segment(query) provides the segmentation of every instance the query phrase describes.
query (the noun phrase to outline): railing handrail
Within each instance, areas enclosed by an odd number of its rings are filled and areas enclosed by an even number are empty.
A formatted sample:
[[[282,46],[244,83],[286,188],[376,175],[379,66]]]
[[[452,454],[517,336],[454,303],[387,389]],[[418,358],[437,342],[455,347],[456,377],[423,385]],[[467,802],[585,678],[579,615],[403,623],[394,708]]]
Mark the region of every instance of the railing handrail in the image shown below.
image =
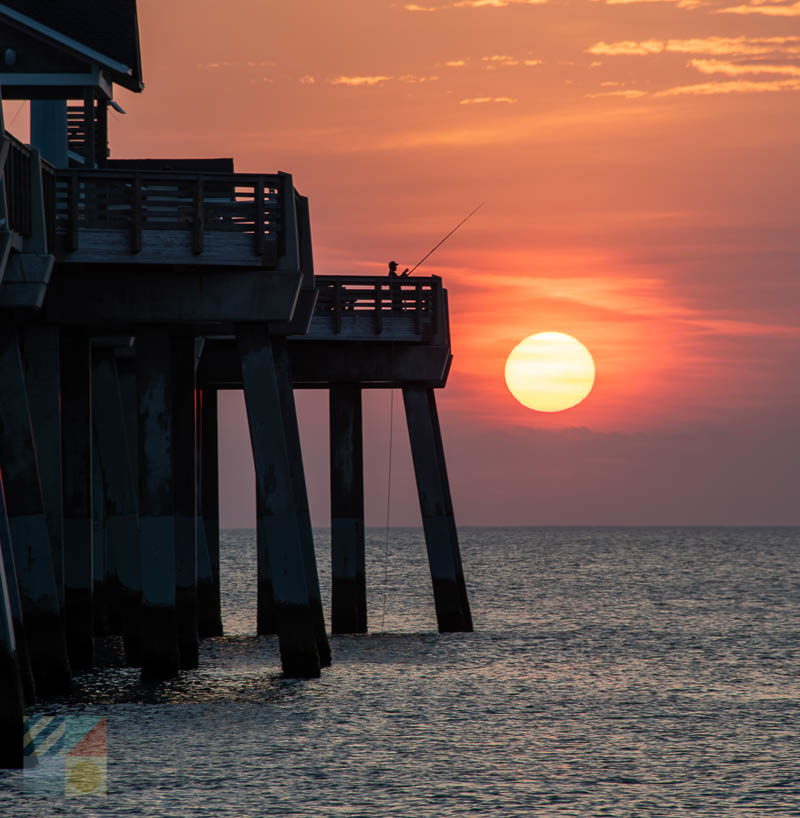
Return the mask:
[[[293,269],[298,266],[296,241],[294,231],[296,194],[289,174],[232,173],[227,171],[157,170],[133,168],[95,169],[76,168],[57,171],[56,229],[63,238],[66,253],[78,251],[82,230],[128,230],[128,251],[133,257],[141,252],[146,244],[143,237],[159,230],[185,230],[191,233],[191,252],[194,257],[204,254],[207,234],[223,231],[250,237],[254,256],[260,257],[267,266],[275,265],[280,258]]]
[[[410,277],[396,276],[320,275],[315,277],[318,294],[314,315],[331,319],[333,333],[338,336],[343,330],[343,321],[371,316],[373,335],[382,335],[385,330],[384,318],[400,319],[405,322],[413,321],[413,333],[424,340],[436,334],[444,307],[442,281],[440,276]],[[396,325],[390,332],[397,332]]]
[[[77,175],[79,178],[105,180],[131,180],[138,178],[143,181],[149,180],[170,182],[174,181],[191,182],[202,180],[207,181],[239,181],[252,184],[260,179],[267,180],[274,180],[275,184],[267,186],[278,188],[282,177],[277,173],[230,173],[222,171],[184,171],[137,169],[68,168],[56,170],[57,178],[70,178]]]
[[[343,275],[327,274],[325,275],[315,275],[315,282],[317,286],[334,286],[337,282],[343,285],[353,285],[357,286],[383,284],[389,285],[414,286],[418,285],[432,288],[441,287],[441,277],[436,275],[422,276],[391,277],[387,275]]]

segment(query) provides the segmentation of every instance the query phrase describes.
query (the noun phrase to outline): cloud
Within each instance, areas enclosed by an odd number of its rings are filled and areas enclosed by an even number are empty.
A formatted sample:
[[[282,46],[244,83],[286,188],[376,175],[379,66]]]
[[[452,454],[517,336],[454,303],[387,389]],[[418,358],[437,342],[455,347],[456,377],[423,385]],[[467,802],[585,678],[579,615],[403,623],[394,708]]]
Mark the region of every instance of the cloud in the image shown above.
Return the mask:
[[[343,85],[357,87],[376,86],[394,78],[390,76],[378,75],[372,76],[340,76],[332,78],[327,81],[333,85]]]
[[[304,75],[299,78],[298,83],[305,85],[312,85],[316,83],[316,78],[312,75]]]
[[[693,9],[703,5],[703,0],[602,0],[607,5],[628,5],[636,3],[670,3],[675,5],[680,8]]]
[[[466,65],[466,60],[449,60],[444,63],[445,66],[450,67],[462,67]]]
[[[588,94],[586,96],[590,98],[605,97],[620,97],[630,99],[634,99],[646,96],[646,92],[634,89],[620,89]]]
[[[688,95],[702,96],[741,93],[772,93],[786,91],[800,91],[800,79],[793,79],[763,81],[735,80],[723,82],[711,82],[685,86],[678,86],[657,92],[655,96],[663,97],[667,96]]]
[[[518,102],[518,99],[507,97],[477,97],[473,98],[460,99],[459,103],[461,105],[497,103],[513,104]]]
[[[586,52],[594,55],[617,56],[658,54],[665,50],[665,42],[658,40],[635,41],[628,40],[609,43],[603,41],[596,43],[586,50]]]
[[[542,5],[548,3],[550,0],[457,0],[457,2],[452,2],[439,6],[423,6],[412,3],[406,4],[402,7],[407,11],[412,12],[431,12],[440,11],[453,8],[503,8],[515,5]]]
[[[768,2],[764,0],[751,0],[751,2],[746,4],[719,9],[716,13],[724,13],[744,15],[758,14],[759,15],[770,16],[791,17],[800,16],[800,2],[796,2],[790,5]]]
[[[800,54],[800,36],[750,37],[743,36],[733,37],[711,36],[713,37],[664,40],[651,39],[639,41],[629,40],[610,42],[601,41],[589,47],[585,52],[594,55],[617,56],[639,56],[665,53],[696,54],[705,54],[719,56],[735,56],[764,55],[773,53]]]
[[[728,76],[755,75],[762,74],[800,77],[800,65],[758,63],[746,64],[740,64],[714,59],[691,59],[687,65],[705,74],[722,74]]]

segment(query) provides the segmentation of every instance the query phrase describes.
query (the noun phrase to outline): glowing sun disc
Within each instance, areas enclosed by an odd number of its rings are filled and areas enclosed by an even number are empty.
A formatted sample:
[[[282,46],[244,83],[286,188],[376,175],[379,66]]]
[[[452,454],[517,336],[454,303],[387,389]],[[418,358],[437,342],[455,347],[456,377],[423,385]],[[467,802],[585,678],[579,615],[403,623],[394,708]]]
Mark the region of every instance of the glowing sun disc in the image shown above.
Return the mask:
[[[595,379],[595,365],[590,352],[581,342],[568,334],[557,332],[541,332],[525,338],[510,352],[505,365],[505,381],[512,395],[525,407],[542,412],[559,412],[575,406],[585,399],[592,390]]]

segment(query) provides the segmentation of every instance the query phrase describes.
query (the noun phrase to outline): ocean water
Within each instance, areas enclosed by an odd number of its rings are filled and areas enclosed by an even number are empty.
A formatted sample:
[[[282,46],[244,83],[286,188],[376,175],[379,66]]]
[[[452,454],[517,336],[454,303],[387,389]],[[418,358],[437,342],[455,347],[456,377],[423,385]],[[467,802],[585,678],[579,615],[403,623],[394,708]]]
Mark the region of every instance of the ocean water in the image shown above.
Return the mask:
[[[386,561],[384,531],[368,532],[369,636],[332,638],[333,664],[318,681],[281,681],[275,640],[255,636],[255,532],[224,532],[222,574],[226,636],[202,643],[200,667],[169,683],[143,688],[134,670],[110,667],[79,676],[74,697],[37,704],[33,714],[108,718],[108,796],[45,797],[23,792],[21,772],[0,772],[0,816],[62,816],[366,816],[799,816],[800,808],[800,529],[463,528],[461,543],[476,629],[474,634],[437,634],[421,530],[392,529]],[[317,536],[323,593],[329,599],[328,534],[321,530]]]

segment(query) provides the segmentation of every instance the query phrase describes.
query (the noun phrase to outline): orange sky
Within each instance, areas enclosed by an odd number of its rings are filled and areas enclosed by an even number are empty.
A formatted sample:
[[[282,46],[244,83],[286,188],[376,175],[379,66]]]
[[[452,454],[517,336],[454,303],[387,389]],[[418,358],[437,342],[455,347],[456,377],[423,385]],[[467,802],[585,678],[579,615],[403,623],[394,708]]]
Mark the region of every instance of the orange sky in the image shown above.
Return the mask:
[[[763,1],[421,0],[415,4],[381,0],[293,1],[139,0],[146,92],[117,94],[128,116],[113,115],[113,156],[233,156],[240,171],[288,170],[311,202],[317,272],[382,272],[389,257],[410,266],[477,203],[488,203],[425,267],[443,276],[450,295],[454,364],[448,388],[439,395],[457,517],[463,524],[800,523],[800,496],[795,475],[800,458],[798,215],[800,211],[800,3]],[[510,397],[502,380],[505,356],[522,337],[545,329],[573,334],[592,350],[598,369],[595,391],[578,408],[550,416],[525,410]],[[239,397],[226,398],[223,524],[252,524],[246,435]],[[326,397],[304,394],[300,400],[315,521],[327,524]],[[367,396],[368,523],[384,521],[388,394]],[[418,523],[399,396],[392,522]]]

